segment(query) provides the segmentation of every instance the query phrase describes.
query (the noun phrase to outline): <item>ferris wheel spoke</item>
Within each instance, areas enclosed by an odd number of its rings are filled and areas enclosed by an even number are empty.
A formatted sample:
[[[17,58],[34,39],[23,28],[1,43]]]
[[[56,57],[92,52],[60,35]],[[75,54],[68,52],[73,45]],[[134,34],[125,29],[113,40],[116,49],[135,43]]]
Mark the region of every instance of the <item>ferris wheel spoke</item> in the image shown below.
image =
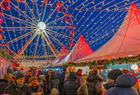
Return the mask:
[[[21,55],[29,45],[34,39],[37,35],[37,33],[34,33],[34,34],[27,42],[23,47],[19,50],[17,55]]]
[[[39,11],[37,0],[35,0],[35,3],[37,11],[37,15],[38,19],[40,19],[39,14],[40,14]]]
[[[45,7],[44,12],[43,10],[42,20],[40,16],[41,21],[44,21],[44,18],[46,13],[46,9],[47,7],[46,6],[49,4],[46,4]],[[42,9],[43,9],[43,8],[42,7]]]
[[[8,14],[4,13],[3,14],[5,15],[4,18],[11,20],[11,19],[17,22],[21,22],[19,21],[25,22],[22,24],[26,24],[31,25],[31,22],[29,22],[25,20],[18,18]],[[7,17],[6,18],[6,16],[7,16]],[[35,25],[34,24],[34,26],[35,26]]]
[[[62,43],[59,41],[61,40],[59,40],[55,37],[52,35],[50,35],[52,34],[48,32],[48,33],[53,40],[54,38],[54,41],[57,41],[60,45],[61,46],[67,47]]]
[[[47,26],[48,28],[55,29],[65,29],[71,27],[69,26]]]
[[[29,4],[26,2],[25,3],[25,4],[29,10],[30,12],[31,15],[32,13],[32,17],[35,18],[35,22],[38,22],[36,16],[35,17],[33,10],[34,12],[34,10],[30,8]]]
[[[25,34],[16,38],[9,41],[8,43],[12,43],[17,42],[17,41],[26,37],[32,34],[32,32],[29,32]]]
[[[2,29],[6,32],[14,32],[15,34],[15,32],[28,31],[29,33],[29,30],[31,31],[33,29],[17,29],[12,28],[10,29]]]
[[[11,41],[11,37],[9,33],[8,32],[8,36]],[[13,45],[12,43],[11,47],[15,50],[16,50]],[[6,27],[8,27],[7,21],[6,23]],[[2,9],[2,13],[5,13],[3,11]],[[4,36],[5,40],[7,36],[5,38],[5,34]],[[4,20],[5,21],[6,21],[5,17]],[[5,41],[3,40],[2,40],[3,42]],[[6,47],[8,47],[7,45]]]
[[[34,55],[35,56],[37,52],[37,49],[39,41],[40,36],[39,34],[36,42],[36,43]]]
[[[32,28],[30,29],[35,28],[37,27],[24,27],[20,26],[22,27],[18,26],[20,27],[1,27],[5,29],[7,28],[8,29],[13,29],[13,28],[18,29],[21,28],[28,29]]]
[[[57,6],[53,11],[45,21],[46,24],[47,22],[54,13],[56,12],[57,8]],[[67,2],[69,1],[67,1],[62,3],[65,4]]]
[[[57,56],[51,45],[43,33],[42,36],[44,40],[45,40],[50,49],[54,55],[56,58]]]
[[[47,30],[51,32],[50,33],[61,35],[61,37],[68,38],[72,38],[68,36],[56,31],[52,30]]]
[[[7,32],[11,31],[16,32],[17,30],[17,32],[22,31],[24,31],[36,29],[37,28],[29,27],[3,27],[1,28],[5,31],[9,31]],[[13,31],[13,30],[14,30],[15,31]]]
[[[37,22],[36,22],[29,16],[25,12],[23,12],[24,11],[17,7],[14,3],[10,2],[13,6],[15,6],[13,7],[14,10],[17,11],[17,10],[20,11],[23,14],[24,17],[27,17],[26,19],[28,18],[32,23],[37,24]],[[16,7],[14,8],[14,7]]]
[[[46,44],[43,38],[41,36],[43,47],[45,57],[46,55],[47,57],[47,50],[45,44]]]
[[[56,7],[53,11],[45,21],[46,24],[47,22],[50,18],[55,12],[57,8]]]

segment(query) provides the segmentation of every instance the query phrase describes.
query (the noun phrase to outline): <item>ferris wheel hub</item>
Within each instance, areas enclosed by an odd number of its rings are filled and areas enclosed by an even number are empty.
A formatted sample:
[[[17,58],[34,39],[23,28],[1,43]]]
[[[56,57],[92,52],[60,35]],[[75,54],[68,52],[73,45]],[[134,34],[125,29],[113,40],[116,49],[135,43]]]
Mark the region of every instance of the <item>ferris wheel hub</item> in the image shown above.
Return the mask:
[[[45,30],[46,28],[46,24],[43,22],[39,22],[37,25],[40,31],[41,30]]]

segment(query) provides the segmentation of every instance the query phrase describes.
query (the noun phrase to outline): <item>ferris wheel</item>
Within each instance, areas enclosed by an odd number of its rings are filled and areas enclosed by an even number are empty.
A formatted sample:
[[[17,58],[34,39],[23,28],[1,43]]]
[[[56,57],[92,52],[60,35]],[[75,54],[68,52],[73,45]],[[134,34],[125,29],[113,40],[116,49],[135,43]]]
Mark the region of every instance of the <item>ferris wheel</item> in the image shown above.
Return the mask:
[[[7,47],[10,51],[14,53],[16,57],[21,58],[56,58],[58,55],[62,47],[66,47],[67,49],[72,50],[80,35],[83,35],[89,45],[93,50],[97,49],[107,42],[118,30],[122,23],[126,15],[128,9],[131,4],[134,3],[140,6],[140,0],[0,0],[0,47]]]
[[[63,5],[68,2],[68,0],[59,2],[60,1],[54,0],[2,0],[1,5],[1,18],[2,18],[0,22],[4,22],[2,23],[1,24],[1,31],[5,31],[3,33],[4,36],[3,41],[9,44],[9,49],[16,54],[17,57],[26,57],[30,56],[30,58],[47,57],[57,57],[58,54],[61,47],[68,47],[68,45],[72,42],[74,34],[74,28],[72,20],[72,16],[68,13],[67,8]]]

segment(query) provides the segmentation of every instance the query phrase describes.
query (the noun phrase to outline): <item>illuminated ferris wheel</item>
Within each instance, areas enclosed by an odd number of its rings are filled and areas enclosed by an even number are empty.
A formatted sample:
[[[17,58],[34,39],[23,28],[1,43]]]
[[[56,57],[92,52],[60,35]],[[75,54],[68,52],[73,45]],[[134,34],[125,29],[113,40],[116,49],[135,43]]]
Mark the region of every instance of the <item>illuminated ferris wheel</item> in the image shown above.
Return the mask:
[[[1,3],[1,31],[5,31],[3,33],[4,36],[2,42],[0,43],[4,42],[8,43],[9,47],[8,48],[17,55],[16,56],[16,57],[20,57],[41,58],[47,57],[47,58],[51,57],[53,58],[57,57],[58,54],[61,47],[68,47],[74,35],[74,28],[75,28],[72,23],[71,16],[68,12],[66,7],[63,5],[68,2],[68,0],[59,2],[60,1],[54,0],[3,0]]]
[[[93,50],[97,49],[107,42],[118,30],[122,23],[129,7],[133,2],[139,6],[140,6],[140,0],[0,0],[0,47],[6,46],[10,51],[14,53],[16,57],[21,58],[56,58],[62,48],[62,47],[66,47],[69,51],[74,47],[81,34],[86,40],[86,41]]]

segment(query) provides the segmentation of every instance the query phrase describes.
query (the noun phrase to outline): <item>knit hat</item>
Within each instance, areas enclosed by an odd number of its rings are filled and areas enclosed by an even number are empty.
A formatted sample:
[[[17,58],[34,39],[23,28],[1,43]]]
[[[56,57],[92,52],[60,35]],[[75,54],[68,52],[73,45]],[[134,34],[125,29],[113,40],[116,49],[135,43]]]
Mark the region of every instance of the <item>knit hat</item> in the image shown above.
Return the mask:
[[[15,74],[15,76],[16,80],[22,78],[24,78],[25,77],[23,73],[17,72],[19,73]]]
[[[30,84],[33,80],[38,80],[38,78],[34,76],[32,76],[29,80]]]
[[[108,74],[108,78],[114,80],[116,80],[118,76],[119,76],[123,74],[121,70],[117,69],[113,69],[115,70],[111,70]]]

